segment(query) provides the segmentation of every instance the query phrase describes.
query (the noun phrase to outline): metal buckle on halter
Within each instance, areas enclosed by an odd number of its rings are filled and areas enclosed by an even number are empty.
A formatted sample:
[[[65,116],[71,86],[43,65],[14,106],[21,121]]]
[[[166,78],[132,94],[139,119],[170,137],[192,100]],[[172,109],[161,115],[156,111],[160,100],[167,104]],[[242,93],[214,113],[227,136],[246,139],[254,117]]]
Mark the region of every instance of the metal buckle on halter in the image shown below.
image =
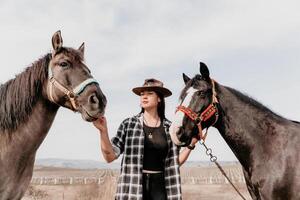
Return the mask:
[[[54,84],[55,80],[54,77],[52,77],[49,79],[50,83]]]
[[[201,124],[202,120],[202,119],[201,115],[198,115],[195,119],[194,121],[196,125]]]
[[[70,99],[72,99],[70,98],[75,99],[76,95],[71,91],[68,91],[67,95]]]
[[[54,99],[52,95],[52,90],[53,86],[60,90],[62,92],[67,96],[70,101],[71,105],[71,109],[75,112],[77,111],[77,108],[75,100],[76,96],[73,92],[69,90],[58,82],[52,75],[49,79],[50,84],[49,87],[49,93],[50,101],[51,101],[56,104],[60,106]]]

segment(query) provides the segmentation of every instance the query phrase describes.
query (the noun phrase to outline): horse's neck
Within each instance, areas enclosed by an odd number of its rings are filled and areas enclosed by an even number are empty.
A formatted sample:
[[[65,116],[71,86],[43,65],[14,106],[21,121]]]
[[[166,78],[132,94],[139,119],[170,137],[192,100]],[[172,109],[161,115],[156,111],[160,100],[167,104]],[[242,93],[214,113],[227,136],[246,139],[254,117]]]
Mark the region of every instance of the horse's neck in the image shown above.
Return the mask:
[[[11,133],[11,137],[10,141],[12,146],[17,147],[27,152],[34,153],[38,148],[43,141],[49,130],[53,122],[58,109],[58,107],[41,98],[37,102],[33,108],[32,112],[27,121],[20,125],[15,132]]]
[[[263,155],[263,144],[265,144],[267,139],[266,134],[268,134],[270,128],[275,129],[276,123],[281,118],[270,111],[266,113],[266,110],[263,110],[253,103],[252,105],[250,100],[248,103],[243,100],[236,94],[229,89],[223,86],[218,85],[217,90],[221,111],[220,110],[221,119],[216,126],[219,131],[238,159],[244,167],[249,169],[253,164],[253,156],[259,156]]]

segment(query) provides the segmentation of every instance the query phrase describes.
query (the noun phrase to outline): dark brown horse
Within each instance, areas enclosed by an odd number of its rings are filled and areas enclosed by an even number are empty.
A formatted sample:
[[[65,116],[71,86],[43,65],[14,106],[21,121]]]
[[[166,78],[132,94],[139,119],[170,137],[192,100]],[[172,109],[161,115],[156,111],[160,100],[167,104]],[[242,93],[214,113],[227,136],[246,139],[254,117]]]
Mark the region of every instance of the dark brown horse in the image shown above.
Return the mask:
[[[84,120],[88,121],[92,121],[103,115],[106,103],[106,99],[101,91],[97,82],[92,76],[89,69],[84,63],[84,44],[81,45],[78,50],[63,46],[60,30],[53,35],[52,40],[53,51],[35,62],[23,72],[7,82],[0,87],[0,200],[16,200],[21,199],[30,182],[32,175],[36,152],[46,136],[58,110],[61,106],[72,110],[76,112],[80,112]]]
[[[253,199],[276,200],[300,200],[300,124],[296,122],[286,119],[276,114],[261,104],[249,97],[231,88],[218,84],[210,78],[209,71],[205,64],[201,62],[200,69],[201,75],[197,75],[191,79],[183,73],[184,81],[186,85],[181,94],[180,99],[181,103],[175,115],[174,120],[170,128],[173,142],[181,146],[187,146],[190,142],[192,137],[196,136],[201,128],[206,128],[210,126],[216,127],[240,162],[243,168],[244,174],[248,189]]]

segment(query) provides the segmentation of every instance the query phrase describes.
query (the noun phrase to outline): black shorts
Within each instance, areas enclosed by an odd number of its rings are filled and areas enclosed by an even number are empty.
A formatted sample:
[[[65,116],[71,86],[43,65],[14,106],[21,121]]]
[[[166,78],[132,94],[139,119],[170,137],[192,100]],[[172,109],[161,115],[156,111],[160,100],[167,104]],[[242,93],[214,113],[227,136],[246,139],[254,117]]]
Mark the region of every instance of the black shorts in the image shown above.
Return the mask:
[[[162,173],[153,174],[149,173],[143,173],[143,200],[166,200],[167,198],[165,185],[165,181],[164,174]]]

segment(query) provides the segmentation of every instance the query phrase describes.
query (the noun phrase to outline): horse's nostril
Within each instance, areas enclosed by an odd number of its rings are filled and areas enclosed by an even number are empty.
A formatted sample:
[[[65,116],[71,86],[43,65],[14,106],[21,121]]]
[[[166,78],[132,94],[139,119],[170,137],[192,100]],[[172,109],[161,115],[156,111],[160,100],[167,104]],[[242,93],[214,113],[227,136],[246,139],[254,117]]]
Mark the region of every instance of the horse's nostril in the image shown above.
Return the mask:
[[[89,98],[89,103],[94,104],[98,104],[99,101],[96,95],[94,94],[92,94]]]

